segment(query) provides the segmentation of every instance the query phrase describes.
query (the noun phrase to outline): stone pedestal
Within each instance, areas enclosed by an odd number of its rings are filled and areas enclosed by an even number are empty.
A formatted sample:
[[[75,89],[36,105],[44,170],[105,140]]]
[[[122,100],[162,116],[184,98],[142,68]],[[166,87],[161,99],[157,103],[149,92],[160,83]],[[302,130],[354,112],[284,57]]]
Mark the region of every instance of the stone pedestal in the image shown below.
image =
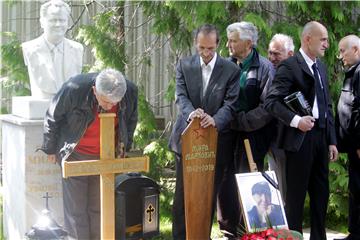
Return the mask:
[[[40,151],[36,152],[36,149],[41,146],[43,135],[43,120],[34,120],[22,118],[14,115],[0,115],[2,126],[3,180],[3,213],[4,233],[6,239],[24,239],[25,233],[30,230],[31,226],[35,224],[41,210],[45,208],[45,200],[43,197],[47,191],[52,198],[49,199],[49,207],[53,217],[59,224],[63,225],[63,205],[62,198],[61,169],[59,165],[47,162],[47,155]],[[24,105],[19,109],[26,113],[25,107],[31,105]],[[27,112],[33,116],[31,111]]]
[[[22,96],[18,97],[13,97],[12,100],[12,114],[26,119],[43,119],[48,108],[51,99],[43,99],[30,96]]]

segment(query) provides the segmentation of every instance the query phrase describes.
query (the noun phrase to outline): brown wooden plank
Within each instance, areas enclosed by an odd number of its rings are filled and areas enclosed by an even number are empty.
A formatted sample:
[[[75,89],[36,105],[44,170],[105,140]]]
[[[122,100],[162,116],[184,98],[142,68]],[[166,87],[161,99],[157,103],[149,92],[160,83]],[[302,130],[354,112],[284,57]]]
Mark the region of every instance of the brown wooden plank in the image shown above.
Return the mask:
[[[204,129],[200,127],[200,121],[197,117],[189,125],[183,133],[182,138],[182,158],[184,182],[185,215],[186,221],[186,238],[190,240],[193,239],[209,239],[211,231],[211,217],[213,202],[214,180],[216,159],[217,141],[217,131],[215,128],[211,127]]]
[[[105,240],[110,239],[108,240],[115,239],[115,195],[114,186],[115,182],[113,173],[108,174],[100,174],[101,204],[101,213],[100,211],[101,219],[101,239]]]
[[[97,160],[90,160],[74,162],[70,162],[64,161],[62,165],[63,173],[64,178],[75,176],[84,176],[104,174],[111,173],[134,172],[149,172],[149,167],[150,161],[148,156],[144,156],[142,157],[127,158],[115,159],[107,159],[106,162],[101,161]]]
[[[115,183],[114,176],[114,170],[112,173],[104,174],[100,174],[100,198],[101,202],[100,206],[101,208],[100,212],[101,218],[101,239],[115,239],[115,210],[114,187]],[[116,115],[107,113],[104,114],[99,114],[100,122],[100,161],[107,165],[105,166],[110,166],[109,163],[110,159],[115,159],[115,134],[114,123]]]
[[[249,139],[244,139],[244,143],[247,157],[249,165],[250,172],[256,172],[258,171],[256,163],[254,161],[251,148],[250,144]]]

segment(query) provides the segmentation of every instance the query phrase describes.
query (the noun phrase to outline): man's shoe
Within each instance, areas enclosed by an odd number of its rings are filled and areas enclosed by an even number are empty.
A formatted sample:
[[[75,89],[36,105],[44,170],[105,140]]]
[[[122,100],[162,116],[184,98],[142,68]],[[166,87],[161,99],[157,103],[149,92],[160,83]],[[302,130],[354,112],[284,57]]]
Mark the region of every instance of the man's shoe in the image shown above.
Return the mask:
[[[221,230],[221,232],[222,232],[225,239],[228,240],[234,240],[238,239],[236,235],[236,234],[231,233],[224,230]]]

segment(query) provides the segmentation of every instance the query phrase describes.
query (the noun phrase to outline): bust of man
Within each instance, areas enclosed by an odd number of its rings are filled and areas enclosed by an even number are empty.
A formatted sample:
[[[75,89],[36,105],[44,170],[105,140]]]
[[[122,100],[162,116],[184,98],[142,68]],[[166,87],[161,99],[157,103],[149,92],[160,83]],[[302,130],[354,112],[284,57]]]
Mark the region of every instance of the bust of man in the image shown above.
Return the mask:
[[[40,23],[44,33],[39,37],[30,41],[22,43],[24,61],[27,66],[30,79],[31,93],[32,96],[44,99],[52,98],[61,87],[63,83],[73,76],[81,73],[83,53],[83,47],[80,43],[64,38],[68,27],[68,19],[70,15],[70,6],[61,0],[52,0],[42,5],[40,11]]]

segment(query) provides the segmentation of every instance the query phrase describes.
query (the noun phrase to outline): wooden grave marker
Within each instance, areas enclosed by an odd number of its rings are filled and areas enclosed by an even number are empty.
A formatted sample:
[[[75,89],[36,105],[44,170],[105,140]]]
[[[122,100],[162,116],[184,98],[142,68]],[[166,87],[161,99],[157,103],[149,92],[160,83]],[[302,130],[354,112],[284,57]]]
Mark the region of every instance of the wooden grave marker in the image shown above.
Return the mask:
[[[190,240],[195,239],[209,239],[211,231],[211,222],[213,202],[215,166],[216,164],[217,137],[217,131],[214,127],[202,128],[200,125],[200,119],[195,117],[184,131],[181,138],[182,144],[182,158],[183,170],[184,192],[185,210],[186,232],[186,239]]]
[[[103,113],[99,114],[100,120],[100,160],[91,160],[68,162],[64,160],[62,164],[63,174],[63,178],[75,176],[79,176],[100,175],[100,186],[101,208],[101,239],[105,240],[115,239],[115,173],[149,171],[149,156],[115,159],[115,133],[114,129],[115,113]]]

